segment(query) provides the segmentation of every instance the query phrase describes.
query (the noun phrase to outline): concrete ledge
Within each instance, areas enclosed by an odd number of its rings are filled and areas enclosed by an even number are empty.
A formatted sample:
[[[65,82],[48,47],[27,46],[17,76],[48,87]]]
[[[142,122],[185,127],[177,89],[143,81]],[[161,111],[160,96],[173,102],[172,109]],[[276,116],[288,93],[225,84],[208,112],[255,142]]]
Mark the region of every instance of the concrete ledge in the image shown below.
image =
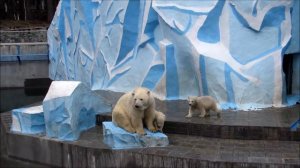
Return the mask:
[[[299,149],[300,142],[256,141],[248,141],[217,139],[169,134],[170,144],[168,147],[160,148],[145,148],[121,150],[112,150],[101,141],[103,137],[102,132],[102,128],[98,126],[85,132],[77,142],[62,142],[42,136],[32,136],[13,133],[9,131],[9,125],[11,121],[11,113],[1,113],[1,145],[5,145],[8,156],[14,157],[30,161],[61,167],[176,167],[190,167],[192,168],[201,167],[280,167],[291,168],[300,166]]]

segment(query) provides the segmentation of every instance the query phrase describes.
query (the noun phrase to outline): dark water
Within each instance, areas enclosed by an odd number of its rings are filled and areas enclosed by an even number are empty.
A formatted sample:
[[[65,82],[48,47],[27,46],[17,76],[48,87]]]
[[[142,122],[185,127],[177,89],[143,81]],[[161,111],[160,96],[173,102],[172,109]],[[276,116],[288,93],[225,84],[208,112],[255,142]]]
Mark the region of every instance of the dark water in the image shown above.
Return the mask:
[[[12,109],[21,107],[38,102],[43,100],[45,96],[45,95],[42,94],[38,95],[30,95],[27,93],[25,93],[25,89],[23,88],[11,88],[7,89],[0,89],[0,108],[1,108],[0,112],[4,112],[12,110]]]

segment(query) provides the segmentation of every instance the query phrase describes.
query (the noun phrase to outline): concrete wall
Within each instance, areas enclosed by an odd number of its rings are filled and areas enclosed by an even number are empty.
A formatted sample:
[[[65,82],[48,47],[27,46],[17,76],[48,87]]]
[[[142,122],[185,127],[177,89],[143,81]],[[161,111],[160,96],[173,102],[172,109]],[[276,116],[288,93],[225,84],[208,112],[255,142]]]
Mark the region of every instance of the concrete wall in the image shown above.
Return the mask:
[[[48,65],[49,65],[48,61],[24,61],[19,64],[18,62],[0,62],[0,76],[1,78],[0,83],[0,87],[24,87],[24,83],[25,79],[36,78],[47,78],[48,76]]]
[[[3,43],[12,43],[29,42],[46,42],[47,40],[47,29],[45,28],[41,29],[35,30],[15,31],[3,30],[0,31],[0,42]]]
[[[0,56],[0,79],[1,77],[0,87],[24,87],[24,83],[25,79],[38,78],[48,78],[49,71],[48,50],[48,44],[45,42],[34,42],[32,43],[1,43],[0,46],[1,51]]]

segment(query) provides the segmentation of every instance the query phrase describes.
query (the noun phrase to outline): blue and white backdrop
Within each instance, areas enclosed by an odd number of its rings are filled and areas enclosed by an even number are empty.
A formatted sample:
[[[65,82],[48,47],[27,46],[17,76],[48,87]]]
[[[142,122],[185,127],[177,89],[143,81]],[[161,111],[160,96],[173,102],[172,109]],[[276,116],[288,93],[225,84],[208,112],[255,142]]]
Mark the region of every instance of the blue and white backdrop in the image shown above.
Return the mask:
[[[283,54],[288,53],[299,53],[299,1],[285,0],[206,0],[202,1],[192,0],[161,1],[155,0],[117,0],[61,0],[48,32],[50,67],[50,77],[55,80],[78,80],[82,81],[93,90],[108,90],[126,92],[138,86],[150,88],[158,98],[167,100],[184,99],[191,95],[210,95],[216,98],[221,104],[223,108],[231,107],[239,109],[259,108],[274,106],[282,106],[286,104],[285,83],[285,78],[282,68]],[[295,77],[293,82],[299,86],[299,77]],[[294,60],[300,64],[299,56]],[[300,90],[298,86],[296,93]]]

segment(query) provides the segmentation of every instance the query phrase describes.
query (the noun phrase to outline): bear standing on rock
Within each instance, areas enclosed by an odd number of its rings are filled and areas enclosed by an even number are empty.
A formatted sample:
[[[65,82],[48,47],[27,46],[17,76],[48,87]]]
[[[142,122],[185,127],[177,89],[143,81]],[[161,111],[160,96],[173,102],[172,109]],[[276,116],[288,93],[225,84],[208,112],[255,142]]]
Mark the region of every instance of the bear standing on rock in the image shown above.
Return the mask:
[[[120,97],[112,112],[112,122],[116,125],[124,129],[129,132],[133,133],[137,133],[144,136],[145,132],[143,126],[143,120],[147,128],[151,131],[156,131],[155,126],[154,128],[153,122],[155,118],[155,101],[154,97],[148,89],[140,87],[140,88],[135,89],[133,92],[127,93]]]
[[[211,110],[217,112],[218,117],[220,117],[220,111],[217,106],[217,102],[210,96],[206,96],[196,97],[190,96],[192,97],[188,97],[189,106],[189,110],[188,115],[184,116],[188,118],[189,118],[198,113],[200,118],[202,118],[210,115],[209,112]]]

